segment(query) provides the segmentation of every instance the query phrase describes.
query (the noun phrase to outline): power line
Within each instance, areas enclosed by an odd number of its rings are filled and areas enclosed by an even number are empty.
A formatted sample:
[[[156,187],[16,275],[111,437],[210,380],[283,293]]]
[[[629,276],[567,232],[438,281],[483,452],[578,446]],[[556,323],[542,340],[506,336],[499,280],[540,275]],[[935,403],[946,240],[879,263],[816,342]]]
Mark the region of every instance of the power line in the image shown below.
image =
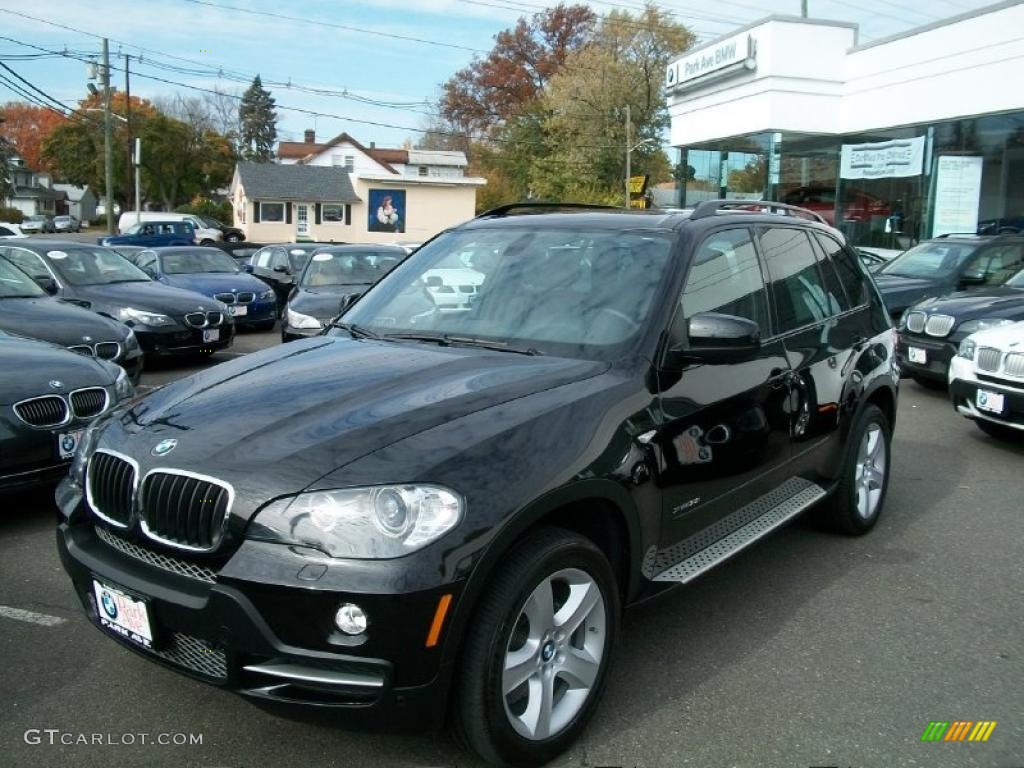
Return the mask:
[[[48,94],[22,77],[10,67],[2,62],[0,62],[1,67],[31,89],[50,102],[57,105],[68,112],[73,112],[74,110]]]

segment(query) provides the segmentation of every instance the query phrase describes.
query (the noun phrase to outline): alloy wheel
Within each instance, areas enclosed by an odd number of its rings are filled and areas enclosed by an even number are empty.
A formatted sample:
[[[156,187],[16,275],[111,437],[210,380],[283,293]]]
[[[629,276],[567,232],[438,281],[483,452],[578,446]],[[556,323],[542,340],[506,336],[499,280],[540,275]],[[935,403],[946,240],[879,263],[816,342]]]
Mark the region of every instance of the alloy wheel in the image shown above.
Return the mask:
[[[867,426],[862,437],[855,467],[855,487],[857,512],[863,520],[871,519],[877,511],[885,487],[887,462],[887,448],[883,431],[879,424],[872,422]]]

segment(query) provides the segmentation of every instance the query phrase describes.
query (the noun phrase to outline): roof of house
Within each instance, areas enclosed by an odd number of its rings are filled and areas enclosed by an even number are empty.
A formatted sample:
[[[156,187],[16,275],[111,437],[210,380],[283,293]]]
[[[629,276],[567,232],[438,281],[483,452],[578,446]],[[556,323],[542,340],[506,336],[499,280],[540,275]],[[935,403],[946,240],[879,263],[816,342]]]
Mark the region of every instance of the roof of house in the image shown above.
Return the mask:
[[[398,174],[398,170],[392,166],[396,164],[435,165],[463,167],[468,164],[465,153],[449,151],[409,150],[398,148],[378,148],[374,146],[367,147],[344,131],[325,143],[307,142],[279,142],[277,155],[279,159],[295,159],[300,163],[307,163],[314,157],[330,148],[343,143],[348,143],[374,160],[391,173]]]
[[[355,193],[348,174],[343,167],[333,167],[302,165],[285,165],[270,163],[241,162],[237,166],[238,178],[248,199],[315,202],[358,203],[362,201]]]
[[[283,142],[278,142],[277,155],[279,159],[293,159],[298,160],[303,158],[312,153],[313,154],[319,153],[326,145],[321,143],[309,142]]]
[[[16,186],[12,195],[10,195],[11,199],[25,198],[32,199],[46,199],[61,200],[67,196],[61,191],[56,191],[43,186],[34,186],[30,187],[22,186]]]
[[[65,193],[69,201],[74,202],[79,202],[84,196],[89,189],[88,185],[82,186],[81,187],[69,184],[54,184],[52,189]]]

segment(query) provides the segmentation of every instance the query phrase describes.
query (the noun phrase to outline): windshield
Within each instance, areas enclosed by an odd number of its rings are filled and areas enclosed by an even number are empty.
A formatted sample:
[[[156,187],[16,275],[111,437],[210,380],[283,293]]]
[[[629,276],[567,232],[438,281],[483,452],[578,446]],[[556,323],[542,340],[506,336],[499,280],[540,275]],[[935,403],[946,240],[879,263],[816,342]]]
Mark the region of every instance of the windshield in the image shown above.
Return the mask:
[[[44,291],[27,275],[8,261],[0,258],[0,298],[35,297],[46,295]]]
[[[166,274],[229,273],[235,273],[239,271],[235,261],[229,256],[221,251],[207,250],[190,250],[166,253],[160,256],[162,271]]]
[[[27,217],[26,220],[27,221],[35,222],[44,221],[46,217],[42,215],[33,215]]]
[[[302,276],[300,286],[307,287],[364,284],[373,284],[400,263],[400,257],[391,253],[370,250],[366,251],[319,251],[313,255]]]
[[[517,228],[465,231],[444,234],[422,248],[366,294],[344,317],[345,321],[385,336],[401,333],[443,334],[505,343],[512,347],[585,358],[607,358],[642,331],[650,312],[657,289],[664,283],[672,242],[671,235],[662,231],[559,228]]]
[[[879,270],[878,274],[914,278],[935,278],[946,277],[955,271],[976,248],[975,244],[943,242],[930,242],[921,244],[898,256]]]
[[[149,282],[150,278],[138,268],[112,249],[97,247],[67,247],[60,250],[49,250],[47,255],[51,263],[68,283],[79,286],[132,282]]]
[[[219,220],[210,217],[204,216],[198,216],[202,223],[211,228],[220,229],[224,226]]]

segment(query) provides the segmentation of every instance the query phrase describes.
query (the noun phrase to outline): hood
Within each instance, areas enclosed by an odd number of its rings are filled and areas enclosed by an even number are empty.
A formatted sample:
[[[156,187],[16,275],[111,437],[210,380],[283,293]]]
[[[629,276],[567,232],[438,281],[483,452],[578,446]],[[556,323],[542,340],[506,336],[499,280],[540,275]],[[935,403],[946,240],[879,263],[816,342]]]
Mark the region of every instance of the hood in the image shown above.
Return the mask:
[[[207,273],[163,275],[160,282],[166,285],[199,293],[212,297],[215,293],[240,292],[253,292],[259,295],[267,290],[267,285],[262,281],[244,272],[238,273]]]
[[[1005,351],[1024,352],[1024,322],[1019,322],[1009,325],[979,331],[968,336],[980,346],[989,346]]]
[[[94,311],[108,312],[113,315],[119,308],[130,307],[175,316],[181,316],[189,312],[200,310],[207,311],[224,311],[223,305],[207,296],[153,281],[120,283],[102,285],[73,287],[73,298],[89,302]]]
[[[150,393],[104,432],[102,444],[137,459],[143,473],[158,464],[205,473],[232,482],[242,504],[235,504],[240,515],[246,515],[276,495],[300,491],[333,470],[416,433],[517,398],[594,376],[608,369],[608,364],[551,357],[531,357],[472,348],[442,347],[419,343],[354,340],[342,337],[314,337],[267,349],[226,362]],[[152,458],[151,449],[166,437],[179,440],[174,452],[163,458]]]
[[[80,307],[49,297],[0,299],[0,329],[10,333],[51,342],[62,346],[113,341],[122,342],[127,336],[127,328],[121,324]]]
[[[69,351],[63,348],[47,342],[15,336],[0,332],[0,358],[7,369],[20,371],[18,376],[0,376],[0,404],[8,405],[27,398],[48,394],[64,394],[74,389],[89,386],[110,386],[115,382],[118,370],[117,366]],[[50,382],[59,382],[59,387],[51,386]]]
[[[312,288],[305,287],[297,289],[296,293],[289,299],[288,306],[295,311],[312,316],[322,321],[328,320],[339,314],[341,300],[348,295],[360,295],[371,287],[372,283],[347,285],[327,286]]]
[[[940,296],[948,290],[945,282],[940,279],[933,279],[913,278],[874,273],[873,277],[882,295],[888,309],[892,313],[899,312],[923,299],[935,296]]]
[[[914,309],[932,313],[945,314],[955,317],[959,321],[981,318],[997,318],[1024,319],[1024,289],[1001,286],[974,291],[964,291],[953,293],[941,298],[931,298],[916,305]]]

